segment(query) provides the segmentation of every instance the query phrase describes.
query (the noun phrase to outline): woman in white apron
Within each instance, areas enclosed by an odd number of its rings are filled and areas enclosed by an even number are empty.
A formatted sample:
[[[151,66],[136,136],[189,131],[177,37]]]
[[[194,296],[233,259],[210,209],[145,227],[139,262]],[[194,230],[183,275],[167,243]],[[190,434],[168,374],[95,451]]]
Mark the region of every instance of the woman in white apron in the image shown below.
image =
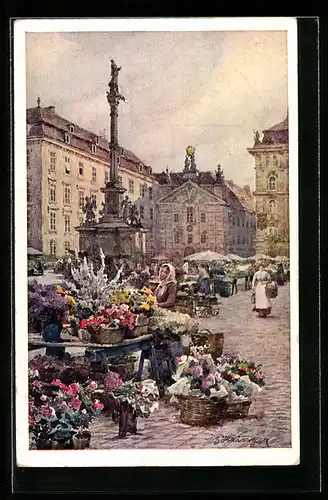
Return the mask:
[[[272,305],[270,300],[266,294],[266,283],[270,280],[270,276],[268,272],[264,270],[262,265],[260,265],[259,270],[254,274],[252,284],[252,289],[255,294],[255,305],[253,310],[257,311],[261,317],[265,316],[271,313]]]

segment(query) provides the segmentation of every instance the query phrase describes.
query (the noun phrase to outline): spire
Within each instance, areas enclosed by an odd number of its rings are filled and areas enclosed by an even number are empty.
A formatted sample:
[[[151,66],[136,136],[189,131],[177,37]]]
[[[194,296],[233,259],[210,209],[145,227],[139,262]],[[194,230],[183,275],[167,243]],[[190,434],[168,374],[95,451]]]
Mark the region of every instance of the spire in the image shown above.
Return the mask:
[[[40,108],[41,98],[40,100],[40,95],[38,95],[37,102],[37,107]]]

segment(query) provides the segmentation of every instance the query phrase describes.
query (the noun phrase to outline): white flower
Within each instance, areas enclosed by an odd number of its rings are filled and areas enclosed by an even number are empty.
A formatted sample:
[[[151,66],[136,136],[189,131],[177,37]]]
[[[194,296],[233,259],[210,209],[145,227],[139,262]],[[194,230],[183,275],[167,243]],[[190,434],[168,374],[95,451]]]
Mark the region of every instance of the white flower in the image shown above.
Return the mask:
[[[84,415],[87,413],[86,409],[83,409],[81,413]]]

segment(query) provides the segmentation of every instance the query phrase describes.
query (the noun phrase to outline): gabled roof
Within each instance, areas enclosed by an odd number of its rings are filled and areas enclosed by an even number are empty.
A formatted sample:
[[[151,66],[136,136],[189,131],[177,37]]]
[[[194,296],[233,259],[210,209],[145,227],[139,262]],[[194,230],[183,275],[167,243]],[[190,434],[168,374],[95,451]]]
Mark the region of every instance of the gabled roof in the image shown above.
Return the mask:
[[[237,199],[239,204],[245,209],[250,212],[255,212],[255,196],[251,193],[250,189],[244,188],[233,183],[233,181],[229,180],[226,183],[230,190]]]
[[[285,117],[287,118],[283,121],[267,129],[263,130],[263,132],[286,131],[288,131],[288,117]]]
[[[226,205],[226,202],[221,198],[216,195],[210,191],[202,187],[190,180],[187,180],[181,185],[174,189],[168,193],[162,198],[159,199],[158,202],[167,202],[171,197],[175,196],[178,192],[183,190],[184,189],[189,185],[190,185],[197,189],[204,196],[212,198],[213,200],[214,201],[223,205]]]

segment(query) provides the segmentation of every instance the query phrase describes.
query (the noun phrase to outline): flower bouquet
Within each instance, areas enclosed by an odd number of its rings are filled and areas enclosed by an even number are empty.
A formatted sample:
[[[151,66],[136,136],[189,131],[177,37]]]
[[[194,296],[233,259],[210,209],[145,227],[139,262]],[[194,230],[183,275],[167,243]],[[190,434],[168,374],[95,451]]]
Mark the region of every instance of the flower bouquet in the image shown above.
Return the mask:
[[[55,342],[60,341],[60,334],[63,324],[66,324],[68,320],[68,305],[66,297],[57,294],[54,286],[50,285],[40,285],[35,281],[29,286],[28,297],[28,317],[29,323],[37,332],[42,330],[44,341]]]
[[[91,342],[104,344],[105,343],[111,344],[116,343],[120,343],[124,337],[124,330],[126,329],[133,330],[135,323],[135,315],[129,310],[129,306],[125,304],[120,305],[115,305],[110,308],[100,310],[97,315],[92,315],[87,319],[80,320],[80,328],[86,330],[90,333],[91,339],[90,337]]]
[[[150,326],[151,330],[156,332],[158,336],[165,338],[176,337],[180,337],[183,335],[191,335],[198,331],[198,322],[187,314],[180,313],[175,311],[170,311],[169,309],[161,308],[156,308],[153,316],[150,321]]]
[[[191,356],[183,356],[177,359],[178,367],[176,372],[172,378],[176,381],[168,388],[168,392],[172,395],[171,402],[179,401],[180,405],[180,417],[182,422],[192,425],[203,426],[217,423],[222,403],[228,392],[225,386],[224,381],[213,360],[211,354],[204,354],[204,347],[191,347]]]
[[[228,394],[221,412],[221,418],[242,418],[248,415],[249,408],[255,397],[265,384],[265,378],[262,371],[262,366],[252,362],[248,362],[239,355],[235,356],[226,355],[218,359],[217,367],[220,372],[227,390]]]
[[[95,382],[91,381],[84,387],[78,383],[73,383],[67,386],[57,379],[52,382],[52,391],[44,390],[42,383],[38,378],[38,373],[34,370],[30,375],[31,382],[39,393],[38,399],[33,393],[29,395],[29,425],[30,433],[33,437],[32,441],[37,449],[47,449],[84,448],[89,446],[91,435],[87,430],[93,418],[98,417],[103,407],[99,400],[95,399],[93,394],[97,386]]]
[[[154,380],[145,380],[141,382],[136,382],[132,380],[124,382],[118,373],[113,372],[109,372],[103,381],[104,389],[96,392],[105,406],[105,410],[109,411],[112,415],[113,420],[119,422],[119,437],[122,438],[129,432],[135,434],[137,431],[137,417],[148,418],[158,406],[158,402],[159,394],[157,386]]]

